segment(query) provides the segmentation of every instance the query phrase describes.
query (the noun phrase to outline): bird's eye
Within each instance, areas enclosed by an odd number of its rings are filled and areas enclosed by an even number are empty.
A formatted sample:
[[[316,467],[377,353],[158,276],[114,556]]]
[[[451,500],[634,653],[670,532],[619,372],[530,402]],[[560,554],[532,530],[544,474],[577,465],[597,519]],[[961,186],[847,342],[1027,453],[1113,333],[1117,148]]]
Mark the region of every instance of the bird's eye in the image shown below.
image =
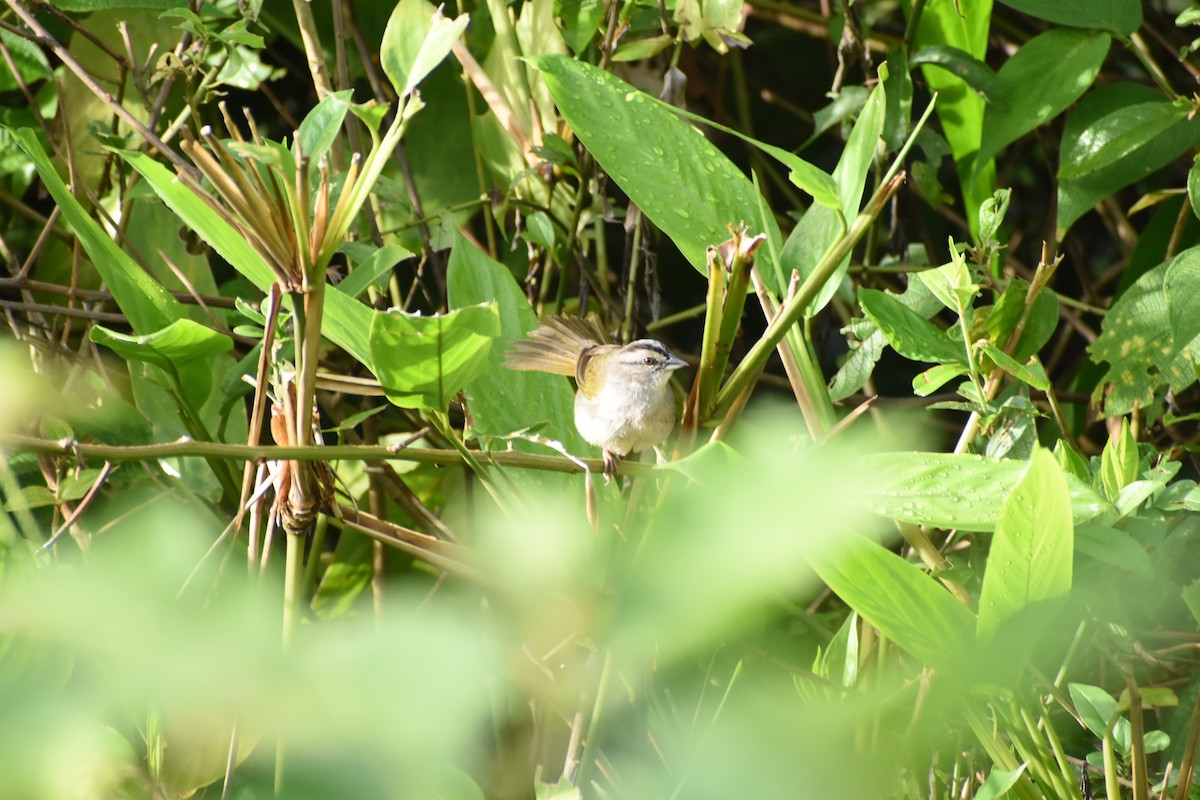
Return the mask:
[[[647,356],[642,359],[644,366],[656,366],[656,361],[653,357]]]

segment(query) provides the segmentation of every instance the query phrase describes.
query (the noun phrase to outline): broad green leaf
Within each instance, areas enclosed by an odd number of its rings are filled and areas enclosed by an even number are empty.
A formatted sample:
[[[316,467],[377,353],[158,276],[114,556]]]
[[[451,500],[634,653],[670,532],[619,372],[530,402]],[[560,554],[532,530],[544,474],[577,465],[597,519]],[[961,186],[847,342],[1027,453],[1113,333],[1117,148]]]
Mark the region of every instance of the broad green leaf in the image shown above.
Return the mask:
[[[447,269],[447,290],[451,308],[460,308],[494,300],[498,305],[500,330],[498,339],[488,354],[488,367],[464,386],[474,432],[489,436],[502,436],[533,427],[538,435],[563,443],[570,453],[582,455],[593,451],[577,432],[574,423],[574,391],[566,377],[535,372],[509,370],[502,366],[510,343],[538,326],[538,319],[508,268],[492,259],[459,234],[451,254]],[[517,440],[512,444],[517,449],[532,452],[546,452],[544,447]]]
[[[937,669],[953,671],[963,664],[972,644],[975,621],[972,613],[934,579],[916,566],[878,544],[860,536],[851,535],[842,540],[838,551],[813,558],[812,566],[833,592],[888,638],[925,664]]]
[[[144,154],[127,151],[115,151],[143,176],[166,205],[220,255],[264,293],[269,291],[274,282],[274,275],[263,259],[230,224],[164,167]],[[370,351],[368,347],[369,333],[373,311],[333,286],[326,291],[322,334],[368,368],[372,367]]]
[[[882,355],[886,344],[886,339],[880,331],[872,325],[869,334],[852,349],[849,357],[841,366],[830,383],[830,398],[836,403],[849,397],[863,388],[873,372],[875,365]]]
[[[882,133],[886,103],[885,82],[881,80],[868,98],[850,134],[833,176],[838,192],[839,205],[835,210],[823,205],[810,207],[789,236],[781,254],[781,282],[795,268],[804,279],[815,270],[829,249],[845,232],[846,227],[859,213],[862,198]],[[849,253],[814,298],[806,312],[810,316],[815,315],[829,302],[841,284],[849,265]]]
[[[0,29],[0,40],[7,49],[23,81],[28,85],[52,75],[49,64],[42,50],[32,42],[6,29]],[[7,67],[0,71],[0,91],[11,91],[19,88],[17,79]]]
[[[1195,339],[1186,343],[1177,339],[1172,324],[1171,304],[1166,293],[1166,278],[1170,271],[1178,270],[1179,278],[1192,273],[1200,262],[1200,248],[1191,248],[1180,253],[1170,262],[1158,265],[1144,274],[1118,298],[1102,322],[1101,336],[1088,347],[1094,361],[1107,361],[1110,366],[1096,388],[1097,398],[1103,397],[1105,415],[1113,416],[1131,413],[1135,405],[1143,409],[1151,406],[1158,391],[1165,385],[1178,393],[1195,382],[1196,374],[1189,352],[1194,348]],[[1194,322],[1180,319],[1181,335],[1186,335]],[[1180,309],[1191,307],[1186,294],[1180,298]]]
[[[1060,156],[1059,180],[1078,178],[1105,167],[1125,157],[1188,116],[1188,107],[1181,107],[1161,98],[1141,103],[1117,107],[1093,121],[1083,131],[1069,130],[1070,138],[1065,134]]]
[[[1187,184],[1188,196],[1191,207],[1195,215],[1200,219],[1200,155],[1193,161],[1193,165],[1189,171]]]
[[[898,452],[869,455],[862,460],[862,473],[871,477],[862,491],[865,509],[889,518],[914,524],[969,531],[989,531],[995,528],[1002,504],[1025,475],[1027,462],[1010,459],[996,459],[967,454],[960,455],[918,452]],[[1112,511],[1111,505],[1093,490],[1073,476],[1067,476],[1073,520],[1078,523]]]
[[[1026,320],[1025,327],[1013,351],[1013,357],[1019,360],[1026,360],[1037,353],[1048,342],[1060,323],[1060,304],[1056,293],[1044,289],[1036,298]]]
[[[326,95],[305,117],[297,130],[301,154],[315,166],[326,153],[336,139],[349,107],[352,94],[352,90],[344,90]]]
[[[1138,690],[1141,707],[1147,708],[1175,707],[1179,705],[1179,697],[1168,687],[1143,687]],[[1117,713],[1123,713],[1131,709],[1129,689],[1125,688],[1118,697]]]
[[[1058,213],[1057,226],[1060,239],[1077,219],[1102,200],[1122,188],[1144,178],[1172,162],[1200,140],[1200,118],[1180,120],[1107,166],[1076,178],[1061,180],[1058,190]],[[1118,83],[1097,88],[1085,96],[1066,123],[1063,134],[1063,158],[1070,158],[1070,152],[1087,131],[1100,124],[1105,117],[1122,114],[1121,109],[1162,102],[1162,94],[1150,87],[1129,83]]]
[[[912,111],[913,89],[912,74],[907,49],[904,45],[897,44],[889,48],[887,56],[887,73],[884,81],[886,101],[884,127],[882,133],[887,153],[897,152],[909,137],[912,130]]]
[[[1050,388],[1050,381],[1043,367],[1036,359],[1029,363],[1021,363],[990,343],[983,343],[982,348],[983,352],[1000,368],[1019,380],[1038,390],[1044,391]]]
[[[1028,765],[1028,762],[1022,762],[1018,769],[1009,771],[1001,770],[993,768],[974,796],[973,800],[994,800],[1006,794],[1018,781]]]
[[[971,281],[970,274],[963,260],[955,255],[950,263],[938,268],[923,270],[917,274],[918,279],[927,286],[932,294],[948,309],[957,313],[970,307],[974,297],[979,290],[979,286]]]
[[[815,670],[820,676],[828,679],[841,686],[849,688],[856,684],[859,666],[858,614],[852,611],[829,642],[821,656]]]
[[[186,0],[55,0],[55,7],[62,11],[86,13],[99,11],[116,10],[161,10],[186,7]]]
[[[1191,344],[1200,334],[1200,253],[1191,249],[1191,256],[1184,258],[1175,258],[1169,263],[1164,279],[1164,293],[1166,298],[1169,324],[1174,348],[1179,351]]]
[[[1142,20],[1142,9],[1140,0],[999,0],[1004,4],[1030,15],[1060,25],[1083,28],[1104,29],[1120,36],[1128,37],[1140,27]]]
[[[974,90],[979,96],[990,103],[1000,104],[1004,103],[998,84],[997,75],[982,61],[956,47],[940,45],[923,48],[912,56],[910,63],[914,65],[930,65],[939,67],[958,77]]]
[[[999,516],[989,552],[979,603],[978,636],[984,640],[990,639],[1002,623],[1032,604],[1063,596],[1070,590],[1072,578],[1073,536],[1072,509],[1065,476],[1049,451],[1036,446],[1025,474],[1005,501]]]
[[[966,364],[938,364],[913,378],[912,383],[914,394],[921,397],[926,397],[939,389],[950,381],[969,372]]]
[[[366,536],[340,536],[333,554],[333,561],[326,567],[311,603],[312,612],[321,620],[329,620],[344,616],[350,612],[356,601],[370,586],[374,574],[372,541]]]
[[[796,155],[779,147],[758,140],[743,133],[682,109],[660,102],[668,110],[688,120],[716,129],[745,141],[774,158],[789,169],[789,181],[811,195],[816,203],[834,209],[842,208],[838,187],[834,177]]]
[[[186,315],[185,309],[161,284],[156,281],[113,241],[109,235],[90,217],[59,176],[32,129],[10,130],[14,143],[29,156],[44,184],[94,264],[114,298],[136,332],[149,333],[162,329]]]
[[[877,326],[894,349],[900,354],[912,360],[939,363],[967,363],[963,343],[955,340],[931,322],[914,312],[894,297],[878,290],[862,289],[859,293],[859,301],[864,311]]]
[[[857,85],[844,86],[836,97],[827,105],[813,113],[814,130],[807,140],[797,150],[803,151],[825,132],[860,113],[871,92],[865,87]]]
[[[1075,533],[1075,545],[1077,552],[1102,562],[1131,572],[1149,581],[1153,581],[1155,575],[1153,562],[1143,546],[1136,541],[1128,532],[1092,521],[1077,527]]]
[[[582,53],[597,35],[607,7],[603,0],[554,0],[554,16],[561,23],[563,37],[576,55]]]
[[[674,37],[666,34],[659,35],[646,38],[627,40],[622,42],[614,53],[612,58],[613,62],[637,61],[653,56],[674,44]]]
[[[977,157],[983,131],[985,103],[961,78],[938,67],[924,65],[921,70],[930,89],[938,93],[936,112],[955,161],[956,170],[962,187],[966,217],[975,236],[979,206],[992,194],[995,187],[995,167],[989,158],[979,162]],[[979,60],[986,58],[992,8],[992,0],[980,0],[965,5],[948,0],[936,0],[923,5],[913,45],[919,50],[932,46],[952,46]],[[906,14],[911,18],[913,1],[905,2]]]
[[[346,277],[337,284],[337,290],[349,297],[356,299],[400,262],[413,256],[406,248],[396,245],[385,245],[373,252],[368,258],[356,264]]]
[[[1102,451],[1100,475],[1102,487],[1109,499],[1115,501],[1122,489],[1137,479],[1139,458],[1137,444],[1130,430],[1128,418],[1122,418],[1121,431],[1117,436],[1110,437]]]
[[[1182,591],[1182,596],[1189,610],[1192,614],[1194,619],[1200,624],[1200,578],[1188,584]]]
[[[188,319],[179,319],[162,329],[149,334],[134,336],[118,333],[99,325],[92,326],[90,336],[91,340],[110,348],[124,359],[144,362],[165,368],[178,368],[198,359],[202,359],[232,350],[233,341],[227,336]]]
[[[1109,50],[1110,36],[1105,33],[1067,29],[1052,29],[1026,42],[999,70],[997,78],[1000,105],[989,105],[986,111],[976,171],[1009,144],[1040,125],[1055,117],[1081,96],[1091,85]]]
[[[182,318],[158,331],[141,335],[127,335],[112,331],[100,325],[94,325],[89,332],[90,340],[112,350],[126,360],[146,363],[164,371],[169,377],[166,382],[167,387],[182,392],[196,409],[200,409],[210,397],[213,379],[213,368],[208,360],[213,356],[230,351],[233,346],[232,340],[227,336],[186,318]],[[179,413],[174,407],[171,413]],[[207,418],[206,423],[214,421]]]
[[[1088,729],[1095,735],[1102,738],[1105,734],[1109,723],[1117,712],[1117,701],[1100,687],[1077,683],[1069,683],[1068,688],[1076,711]]]
[[[375,314],[370,329],[370,346],[372,358],[377,367],[376,374],[387,397],[396,406],[444,412],[455,394],[484,369],[492,342],[501,333],[497,304],[493,302],[461,308],[444,314],[424,316],[394,310]]]
[[[398,94],[403,98],[410,96],[422,80],[446,57],[469,23],[469,15],[464,14],[454,19],[445,18],[439,9],[424,0],[400,0],[395,7],[385,29],[380,50],[380,59],[385,72]]]
[[[683,255],[702,275],[706,273],[706,249],[728,239],[728,226],[745,221],[752,235],[760,232],[757,193],[750,181],[723,153],[661,103],[596,67],[560,55],[534,57],[529,61],[541,71],[565,120],[607,173],[643,211],[649,219],[672,239]],[[784,288],[769,253],[759,252],[760,267],[778,292]]]

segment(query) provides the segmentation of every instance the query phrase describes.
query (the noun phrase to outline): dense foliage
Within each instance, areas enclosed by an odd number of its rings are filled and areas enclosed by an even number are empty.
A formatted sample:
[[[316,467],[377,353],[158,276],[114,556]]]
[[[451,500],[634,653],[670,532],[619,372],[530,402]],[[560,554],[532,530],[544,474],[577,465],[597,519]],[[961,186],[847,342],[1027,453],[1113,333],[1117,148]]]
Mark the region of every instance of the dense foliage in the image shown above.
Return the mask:
[[[5,0],[0,10],[0,306],[5,311],[0,476],[0,794],[6,797],[648,797],[1200,797],[1194,769],[1200,733],[1200,565],[1195,410],[1200,332],[1200,12],[1185,0],[819,0],[459,0],[456,7],[343,0]],[[504,368],[508,347],[550,315],[596,313],[616,342],[657,337],[690,362],[676,386],[683,421],[660,463],[627,458],[611,481],[573,423],[570,379]]]

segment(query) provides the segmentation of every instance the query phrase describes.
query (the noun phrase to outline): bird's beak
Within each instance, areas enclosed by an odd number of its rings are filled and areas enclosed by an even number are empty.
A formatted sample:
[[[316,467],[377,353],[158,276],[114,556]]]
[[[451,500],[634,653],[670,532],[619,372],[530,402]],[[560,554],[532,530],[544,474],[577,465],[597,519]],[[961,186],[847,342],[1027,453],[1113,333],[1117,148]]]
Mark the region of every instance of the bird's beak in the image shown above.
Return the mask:
[[[687,366],[686,362],[676,356],[672,355],[665,364],[665,368],[669,371],[675,370]]]

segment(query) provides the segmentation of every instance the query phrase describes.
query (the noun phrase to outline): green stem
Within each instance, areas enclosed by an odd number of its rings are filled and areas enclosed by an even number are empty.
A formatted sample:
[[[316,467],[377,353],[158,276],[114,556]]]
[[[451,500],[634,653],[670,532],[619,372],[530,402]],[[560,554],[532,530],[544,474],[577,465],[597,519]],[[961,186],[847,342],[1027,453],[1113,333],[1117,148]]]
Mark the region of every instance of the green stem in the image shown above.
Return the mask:
[[[803,318],[808,306],[824,285],[836,271],[841,262],[852,250],[886,206],[891,197],[899,187],[901,180],[897,177],[881,185],[870,199],[862,213],[857,216],[845,235],[836,242],[790,301],[782,308],[780,313],[735,369],[718,394],[716,406],[718,415],[732,403],[753,378],[761,372],[770,356],[790,328]]]
[[[596,756],[600,728],[603,718],[603,712],[606,701],[608,688],[612,675],[614,658],[611,649],[606,652],[600,677],[598,681],[595,699],[584,742],[584,748],[581,757],[577,774],[574,781],[575,787],[582,787],[587,785],[587,776]]]
[[[292,646],[303,573],[304,536],[286,533],[286,550],[282,636],[282,645],[284,652],[289,652]],[[282,735],[277,739],[276,748],[274,790],[277,797],[282,796],[285,756],[285,745]]]
[[[54,455],[92,457],[117,463],[157,460],[161,458],[214,456],[237,460],[279,460],[302,461],[348,460],[375,461],[395,460],[426,464],[454,465],[466,462],[474,468],[484,469],[483,464],[575,474],[601,471],[604,462],[598,458],[577,458],[507,451],[491,452],[467,449],[456,442],[458,449],[396,448],[378,445],[343,445],[288,447],[180,440],[161,444],[122,446],[82,443],[72,439],[51,440],[11,433],[0,433],[0,444],[5,449],[47,453]],[[634,476],[656,474],[656,465],[627,460],[618,463],[619,474]]]

